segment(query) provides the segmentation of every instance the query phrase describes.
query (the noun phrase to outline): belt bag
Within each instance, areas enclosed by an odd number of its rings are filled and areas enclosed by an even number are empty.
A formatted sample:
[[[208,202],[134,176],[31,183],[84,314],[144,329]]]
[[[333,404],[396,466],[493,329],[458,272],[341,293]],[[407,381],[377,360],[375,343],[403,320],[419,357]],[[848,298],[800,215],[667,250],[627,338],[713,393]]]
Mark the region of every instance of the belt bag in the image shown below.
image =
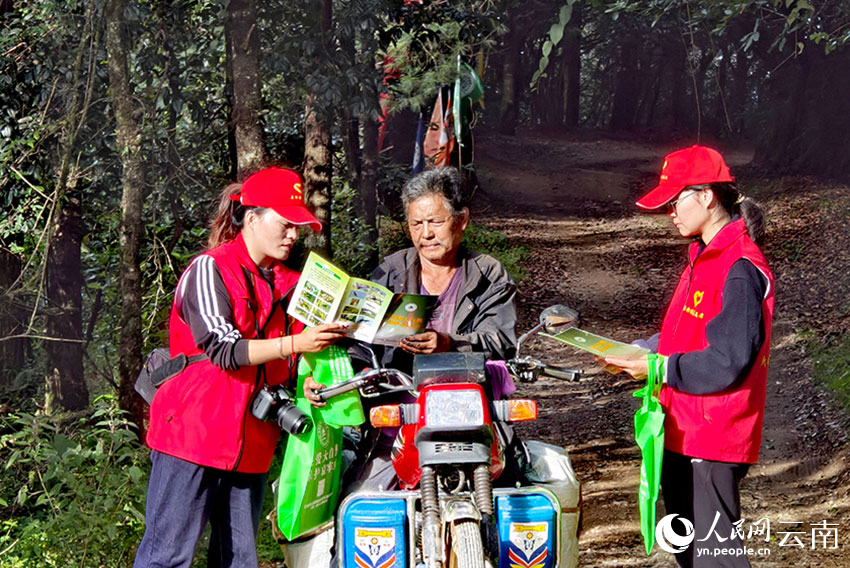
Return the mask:
[[[171,358],[169,348],[161,347],[153,350],[148,356],[135,382],[134,388],[148,404],[151,404],[157,389],[165,382],[179,374],[190,364],[208,358],[206,354],[195,355],[190,357],[183,353]]]

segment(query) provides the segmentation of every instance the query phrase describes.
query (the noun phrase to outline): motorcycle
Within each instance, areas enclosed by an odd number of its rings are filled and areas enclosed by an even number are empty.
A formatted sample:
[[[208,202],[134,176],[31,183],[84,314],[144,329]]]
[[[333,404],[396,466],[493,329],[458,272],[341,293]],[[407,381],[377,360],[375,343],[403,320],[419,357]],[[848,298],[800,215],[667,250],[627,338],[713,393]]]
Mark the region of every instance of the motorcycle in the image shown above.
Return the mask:
[[[336,553],[341,568],[444,568],[569,568],[577,564],[577,535],[580,504],[579,487],[564,449],[529,441],[525,447],[529,486],[494,487],[506,466],[506,424],[537,419],[537,402],[529,399],[493,400],[485,371],[485,355],[478,353],[442,353],[415,357],[412,377],[394,369],[375,368],[360,372],[351,380],[316,391],[323,400],[358,388],[365,398],[389,392],[408,391],[416,398],[414,403],[374,406],[369,415],[373,427],[401,427],[392,450],[392,463],[400,482],[401,490],[360,492],[345,497],[337,512]],[[562,306],[554,306],[541,313],[540,324],[520,340],[543,328],[552,333],[576,321],[578,313]],[[539,371],[559,370],[526,357],[508,362],[508,366],[525,371],[524,381]]]

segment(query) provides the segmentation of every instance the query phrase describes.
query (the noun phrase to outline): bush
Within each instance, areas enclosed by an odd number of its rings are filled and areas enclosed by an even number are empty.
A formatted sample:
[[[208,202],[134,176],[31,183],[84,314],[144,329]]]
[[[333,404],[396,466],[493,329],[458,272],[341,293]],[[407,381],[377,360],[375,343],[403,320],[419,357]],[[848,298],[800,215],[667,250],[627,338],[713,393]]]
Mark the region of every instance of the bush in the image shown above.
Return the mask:
[[[470,223],[464,234],[464,243],[470,250],[488,254],[500,261],[517,284],[523,280],[526,275],[521,263],[527,254],[527,247],[514,245],[502,232],[489,229],[484,226]]]
[[[4,568],[92,567],[129,565],[144,528],[143,506],[146,486],[147,452],[140,447],[135,432],[113,397],[101,397],[95,402],[92,414],[64,425],[56,416],[13,414],[3,417],[0,423],[0,460],[5,470],[0,485],[0,565]]]
[[[819,336],[809,340],[808,349],[814,362],[814,372],[815,378],[835,393],[836,398],[845,411],[850,411],[850,338],[844,337],[828,337]]]

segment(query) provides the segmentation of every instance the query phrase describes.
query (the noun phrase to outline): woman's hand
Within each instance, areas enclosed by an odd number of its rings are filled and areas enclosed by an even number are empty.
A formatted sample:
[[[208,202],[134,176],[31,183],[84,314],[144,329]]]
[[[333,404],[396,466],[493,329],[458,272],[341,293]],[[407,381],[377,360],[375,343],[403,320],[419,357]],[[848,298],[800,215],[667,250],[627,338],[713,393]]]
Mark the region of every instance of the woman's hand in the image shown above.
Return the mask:
[[[413,354],[429,354],[450,351],[452,343],[450,337],[444,334],[432,330],[428,330],[423,333],[409,336],[405,338],[401,341],[400,346],[403,350]]]
[[[335,342],[345,336],[348,325],[335,322],[331,322],[313,327],[307,328],[293,338],[294,353],[313,353],[321,351]]]
[[[319,398],[315,391],[325,388],[326,385],[316,382],[312,376],[306,376],[303,386],[303,393],[305,397],[313,406],[318,408],[326,405],[326,402]]]
[[[607,357],[603,359],[606,364],[616,366],[636,379],[642,380],[646,378],[648,373],[648,359],[645,355],[634,359],[630,359],[611,357]]]

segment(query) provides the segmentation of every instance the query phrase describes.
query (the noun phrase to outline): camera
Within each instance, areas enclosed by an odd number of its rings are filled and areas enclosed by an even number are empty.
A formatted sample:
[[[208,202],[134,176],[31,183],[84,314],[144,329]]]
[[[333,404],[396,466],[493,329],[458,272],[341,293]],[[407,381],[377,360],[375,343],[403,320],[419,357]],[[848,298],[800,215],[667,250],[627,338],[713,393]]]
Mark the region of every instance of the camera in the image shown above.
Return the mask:
[[[308,432],[312,427],[312,421],[302,410],[296,407],[290,394],[283,387],[266,387],[259,391],[253,400],[251,409],[252,415],[261,420],[274,420],[282,430],[292,435],[298,435]]]

